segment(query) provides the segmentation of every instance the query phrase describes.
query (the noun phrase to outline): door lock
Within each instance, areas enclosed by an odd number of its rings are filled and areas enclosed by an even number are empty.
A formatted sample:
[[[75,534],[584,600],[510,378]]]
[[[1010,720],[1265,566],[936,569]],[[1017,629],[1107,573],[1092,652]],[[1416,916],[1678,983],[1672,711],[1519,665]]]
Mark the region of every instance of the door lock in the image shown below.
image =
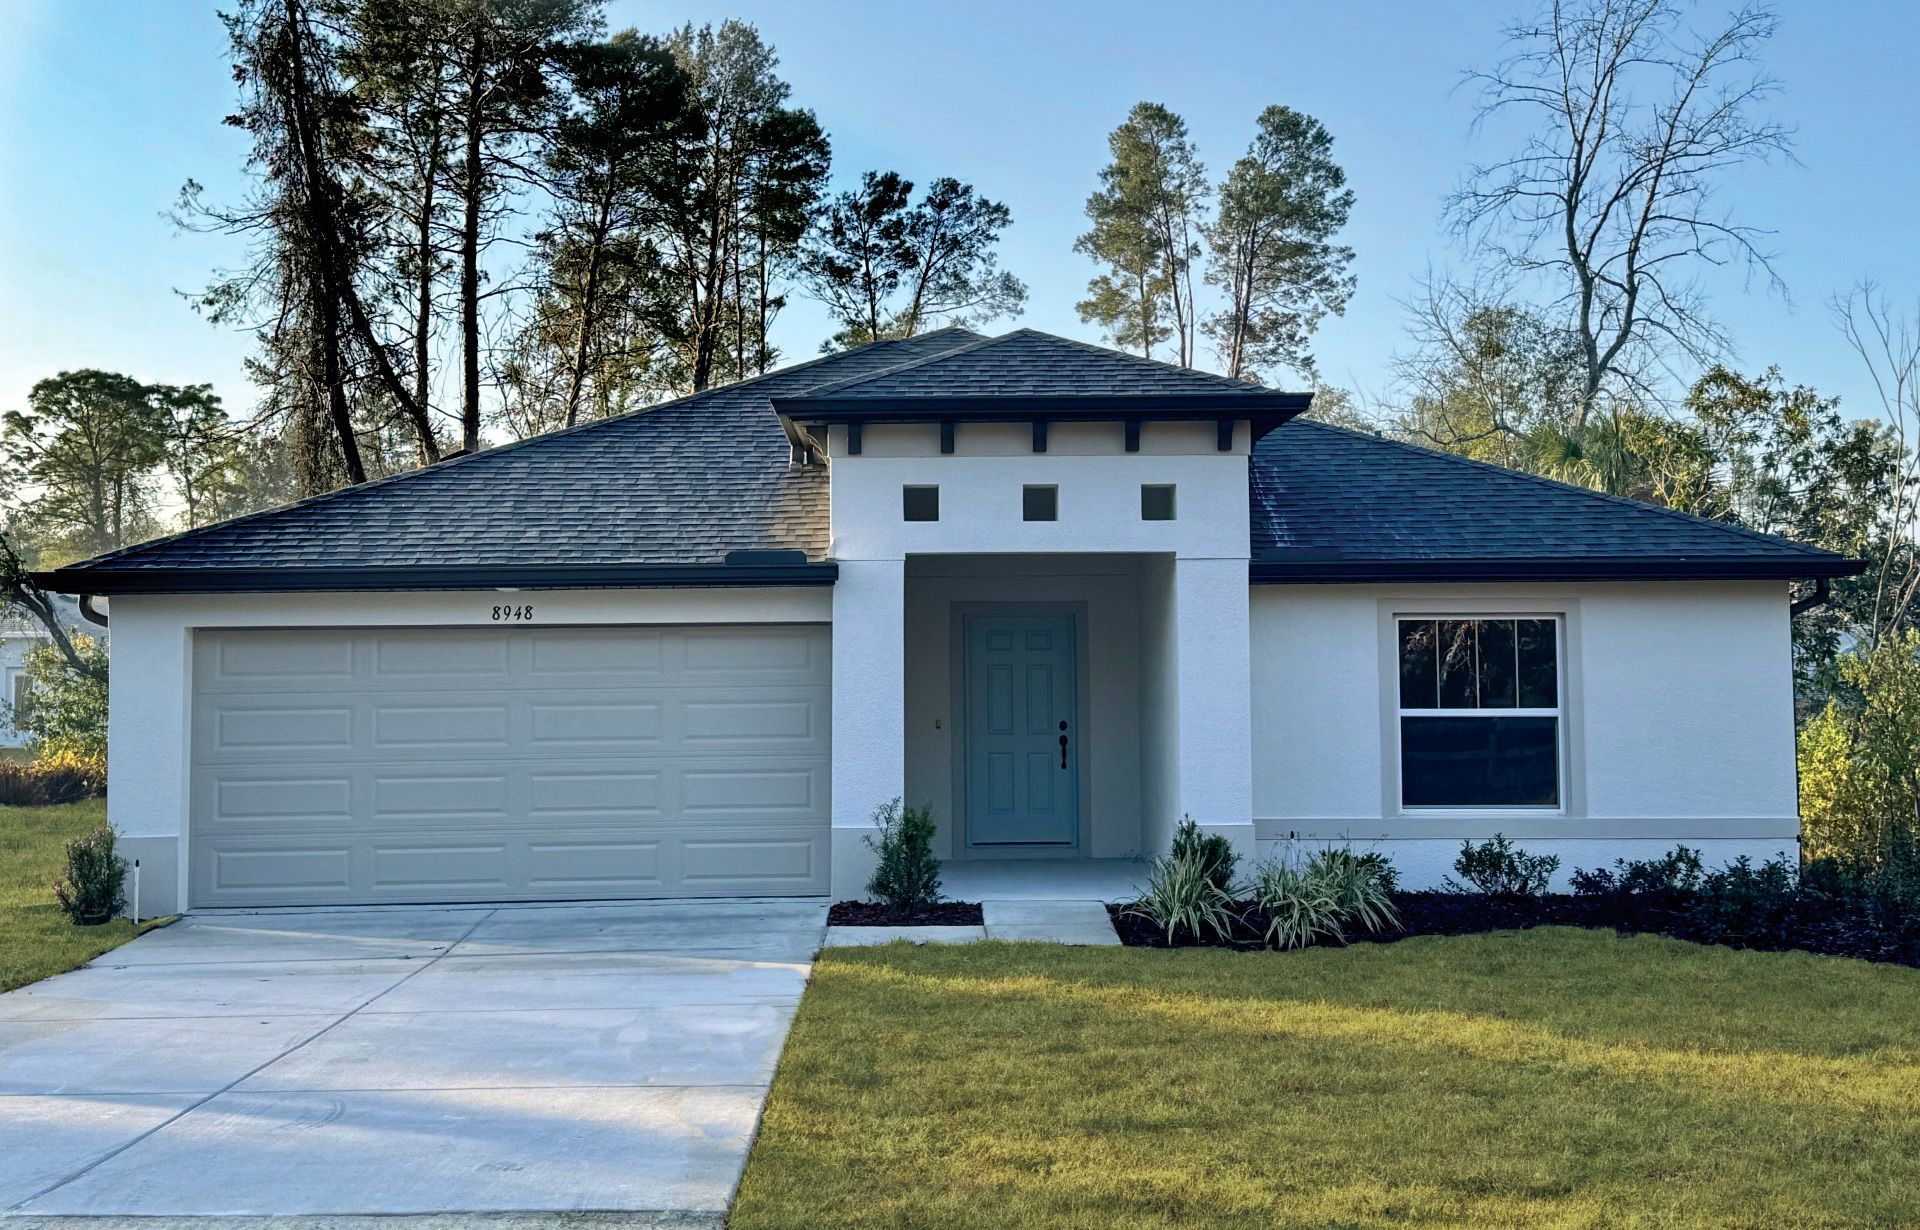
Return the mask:
[[[1059,728],[1062,732],[1059,737],[1060,753],[1061,758],[1060,767],[1064,771],[1068,766],[1068,756],[1069,738],[1066,732],[1068,724],[1063,719],[1059,724]]]

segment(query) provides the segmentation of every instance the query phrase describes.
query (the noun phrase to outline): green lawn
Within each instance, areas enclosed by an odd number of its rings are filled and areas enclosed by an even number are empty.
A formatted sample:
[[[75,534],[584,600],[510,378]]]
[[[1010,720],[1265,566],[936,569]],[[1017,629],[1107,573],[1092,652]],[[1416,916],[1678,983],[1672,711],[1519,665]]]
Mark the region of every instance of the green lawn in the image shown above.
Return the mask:
[[[1920,1224],[1920,971],[1802,954],[1758,954],[1565,928],[1277,955],[987,944],[825,952],[791,1033],[730,1223],[732,1228],[977,1227],[1782,1227],[1888,1226]]]
[[[73,968],[131,939],[137,933],[126,919],[95,927],[74,927],[56,905],[52,884],[64,875],[64,846],[67,841],[86,832],[104,819],[105,800],[93,800],[82,803],[38,808],[0,807],[0,992]]]

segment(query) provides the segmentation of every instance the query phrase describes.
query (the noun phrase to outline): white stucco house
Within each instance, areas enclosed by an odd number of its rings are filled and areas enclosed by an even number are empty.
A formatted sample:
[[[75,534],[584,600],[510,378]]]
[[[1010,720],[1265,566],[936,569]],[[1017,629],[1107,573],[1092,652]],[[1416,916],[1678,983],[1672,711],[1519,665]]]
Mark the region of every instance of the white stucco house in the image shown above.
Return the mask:
[[[26,669],[28,653],[50,643],[51,639],[37,618],[25,610],[9,606],[0,608],[0,749],[9,751],[26,747],[27,736],[12,725],[11,716],[24,702],[28,688]],[[106,641],[106,628],[95,624],[83,616],[79,605],[71,596],[51,595],[57,613],[64,627]]]
[[[1503,833],[1583,867],[1690,843],[1716,859],[1792,849],[1798,836],[1788,629],[1793,586],[1858,571],[1834,554],[1313,422],[1307,395],[1276,392],[1024,330],[989,339],[954,329],[855,350],[677,401],[114,553],[46,576],[61,592],[112,596],[111,819],[147,871],[147,908],[700,895],[861,895],[873,808],[897,796],[933,804],[947,860],[1111,859],[1161,852],[1184,814],[1257,856],[1294,842],[1343,841],[1388,852],[1414,886],[1444,875],[1461,839]]]

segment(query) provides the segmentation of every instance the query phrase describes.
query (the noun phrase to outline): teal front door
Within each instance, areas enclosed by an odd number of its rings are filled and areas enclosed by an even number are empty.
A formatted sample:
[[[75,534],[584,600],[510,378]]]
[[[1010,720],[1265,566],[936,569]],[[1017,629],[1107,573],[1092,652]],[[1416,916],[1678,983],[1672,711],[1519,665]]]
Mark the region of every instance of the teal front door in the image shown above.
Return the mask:
[[[1078,760],[1081,741],[1077,713],[1075,626],[1071,615],[1001,616],[974,615],[966,618],[966,678],[964,763],[967,843],[971,846],[1073,846],[1078,836]]]

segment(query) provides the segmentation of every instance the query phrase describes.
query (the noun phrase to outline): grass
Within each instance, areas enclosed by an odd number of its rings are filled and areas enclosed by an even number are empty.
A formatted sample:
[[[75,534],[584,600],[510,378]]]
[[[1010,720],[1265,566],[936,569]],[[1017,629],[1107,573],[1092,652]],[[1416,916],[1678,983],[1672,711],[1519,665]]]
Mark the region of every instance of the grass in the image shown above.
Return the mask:
[[[52,886],[64,873],[64,844],[105,820],[105,800],[97,799],[80,803],[36,808],[0,807],[0,992],[74,968],[132,938],[138,933],[126,918],[100,926],[80,927],[72,925],[56,904]]]
[[[1756,954],[1656,938],[1555,928],[1276,954],[986,944],[830,950],[822,955],[788,1041],[730,1223],[732,1230],[904,1228],[1439,1227],[1839,1227],[1908,1225],[1920,1213],[1920,970],[1799,954]]]

